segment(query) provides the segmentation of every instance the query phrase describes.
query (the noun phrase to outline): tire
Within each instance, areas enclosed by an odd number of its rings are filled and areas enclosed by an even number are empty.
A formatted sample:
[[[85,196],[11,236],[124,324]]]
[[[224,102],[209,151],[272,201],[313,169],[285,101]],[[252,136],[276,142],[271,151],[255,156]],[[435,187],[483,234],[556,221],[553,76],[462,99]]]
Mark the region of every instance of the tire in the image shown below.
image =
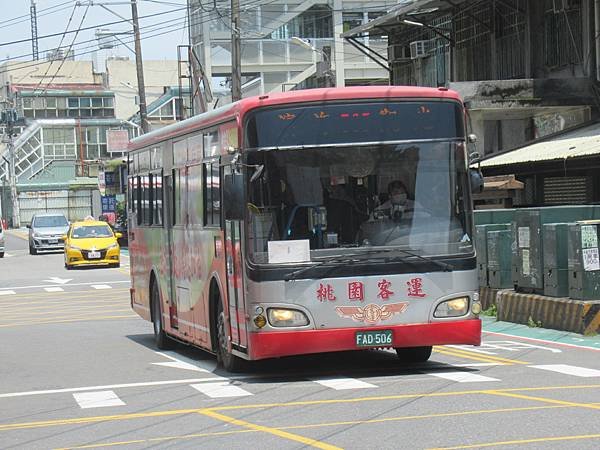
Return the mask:
[[[175,343],[172,339],[171,340],[165,332],[162,323],[162,316],[160,304],[160,296],[156,282],[152,282],[150,290],[150,299],[152,311],[152,318],[154,334],[154,340],[157,347],[162,350],[174,349]]]
[[[422,347],[397,348],[395,349],[400,360],[404,362],[417,363],[422,362],[426,362],[430,358],[432,351],[432,346],[426,346]]]
[[[119,263],[111,264],[111,266],[109,267],[116,268],[120,268],[120,261]]]
[[[0,252],[0,258],[4,258],[4,252]]]
[[[73,267],[65,263],[65,269],[68,270],[72,270]]]
[[[34,247],[30,245],[29,247],[29,251],[30,255],[37,255],[37,251]]]
[[[245,361],[231,353],[228,348],[228,343],[229,337],[225,329],[225,317],[221,301],[219,300],[217,314],[217,364],[228,372],[234,373],[243,371],[245,367]]]

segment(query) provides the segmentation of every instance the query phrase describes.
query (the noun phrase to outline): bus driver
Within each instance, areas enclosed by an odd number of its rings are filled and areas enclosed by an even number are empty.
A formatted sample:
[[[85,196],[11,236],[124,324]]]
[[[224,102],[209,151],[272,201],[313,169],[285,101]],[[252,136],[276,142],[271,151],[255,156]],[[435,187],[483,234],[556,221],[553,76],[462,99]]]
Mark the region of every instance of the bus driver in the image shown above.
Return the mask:
[[[388,191],[389,199],[374,209],[374,214],[375,218],[387,217],[391,219],[395,222],[398,222],[403,219],[407,219],[411,218],[414,211],[414,201],[408,199],[407,189],[403,183],[399,180],[394,180],[388,184]]]

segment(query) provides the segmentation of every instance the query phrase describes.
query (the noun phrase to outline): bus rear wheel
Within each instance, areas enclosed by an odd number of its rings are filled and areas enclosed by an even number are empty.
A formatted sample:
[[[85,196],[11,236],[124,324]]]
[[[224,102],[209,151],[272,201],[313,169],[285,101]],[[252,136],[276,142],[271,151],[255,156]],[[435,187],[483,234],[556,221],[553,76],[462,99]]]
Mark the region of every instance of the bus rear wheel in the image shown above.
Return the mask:
[[[225,323],[226,323],[222,304],[219,300],[217,314],[217,361],[219,365],[229,372],[233,373],[242,371],[244,368],[244,360],[234,355],[229,351],[228,344],[228,336]]]
[[[432,346],[426,346],[422,347],[417,347],[397,348],[395,349],[398,356],[401,361],[414,363],[421,362],[426,362],[430,358],[432,351]]]
[[[154,334],[154,340],[157,347],[162,350],[172,349],[174,346],[174,341],[168,337],[164,330],[162,323],[162,316],[160,304],[160,296],[156,282],[152,282],[150,292],[150,299],[152,311],[152,318]]]

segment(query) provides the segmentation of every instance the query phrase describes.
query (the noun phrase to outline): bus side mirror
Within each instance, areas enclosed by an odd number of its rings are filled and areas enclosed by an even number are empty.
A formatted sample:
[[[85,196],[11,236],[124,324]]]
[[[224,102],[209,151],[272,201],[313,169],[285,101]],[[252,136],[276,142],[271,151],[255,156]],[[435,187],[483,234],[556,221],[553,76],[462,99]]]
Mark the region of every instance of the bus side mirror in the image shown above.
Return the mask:
[[[243,220],[245,209],[244,192],[243,175],[240,173],[224,174],[223,187],[223,208],[225,220]]]
[[[471,193],[479,193],[483,192],[484,186],[484,179],[483,175],[479,169],[469,168],[470,175]]]

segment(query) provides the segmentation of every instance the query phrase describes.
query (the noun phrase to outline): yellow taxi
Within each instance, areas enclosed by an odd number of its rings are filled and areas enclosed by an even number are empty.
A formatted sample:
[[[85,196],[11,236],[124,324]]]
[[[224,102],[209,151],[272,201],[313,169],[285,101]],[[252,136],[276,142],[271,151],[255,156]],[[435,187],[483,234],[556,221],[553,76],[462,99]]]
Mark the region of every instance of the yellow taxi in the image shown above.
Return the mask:
[[[63,238],[65,243],[64,250],[64,260],[66,269],[71,269],[74,267],[96,265],[107,265],[113,267],[120,267],[120,248],[117,239],[122,237],[121,233],[114,233],[109,225],[105,221],[86,220],[77,222],[71,224],[67,234]]]

